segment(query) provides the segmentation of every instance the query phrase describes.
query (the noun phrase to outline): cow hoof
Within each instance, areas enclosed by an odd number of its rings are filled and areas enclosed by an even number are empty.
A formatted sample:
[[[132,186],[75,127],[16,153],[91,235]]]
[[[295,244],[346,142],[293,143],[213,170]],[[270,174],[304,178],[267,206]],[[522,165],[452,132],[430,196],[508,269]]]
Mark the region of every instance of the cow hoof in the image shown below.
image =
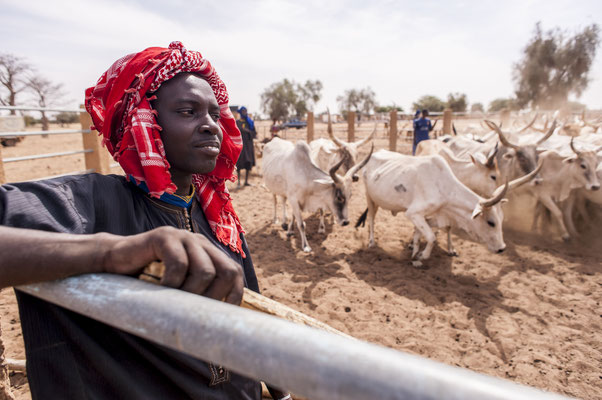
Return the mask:
[[[447,253],[449,255],[447,256],[453,257],[457,257],[458,255],[458,254],[455,250]]]
[[[310,253],[312,250],[309,246],[305,246],[303,249],[304,252],[306,253]]]
[[[374,248],[376,246],[375,242],[369,242],[368,247],[370,248]]]
[[[287,231],[286,234],[287,237],[291,237],[293,236],[293,232],[291,231]]]
[[[570,240],[570,236],[567,234],[568,235],[563,235],[562,238],[563,241],[568,242]]]
[[[288,230],[288,225],[287,223],[283,223],[281,226],[283,230]]]
[[[325,233],[326,229],[325,231],[325,228],[319,228],[318,231],[319,234]]]
[[[423,265],[423,263],[421,261],[415,260],[411,262],[414,267],[422,267]]]

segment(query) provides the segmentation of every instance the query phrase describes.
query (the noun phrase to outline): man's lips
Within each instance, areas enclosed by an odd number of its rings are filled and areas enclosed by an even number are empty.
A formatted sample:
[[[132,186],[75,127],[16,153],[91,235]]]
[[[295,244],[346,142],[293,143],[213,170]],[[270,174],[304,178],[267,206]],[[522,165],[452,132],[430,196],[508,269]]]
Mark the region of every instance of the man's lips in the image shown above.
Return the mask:
[[[194,144],[193,143],[193,147],[201,152],[206,154],[210,156],[216,156],[219,154],[220,148],[220,142],[211,140],[212,141],[208,141],[198,142]]]

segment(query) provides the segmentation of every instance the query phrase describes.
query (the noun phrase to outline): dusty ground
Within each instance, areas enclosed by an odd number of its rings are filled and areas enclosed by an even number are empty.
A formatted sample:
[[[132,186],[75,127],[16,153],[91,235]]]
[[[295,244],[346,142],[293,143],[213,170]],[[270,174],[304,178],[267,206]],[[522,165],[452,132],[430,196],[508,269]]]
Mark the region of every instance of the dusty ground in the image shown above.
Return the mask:
[[[602,266],[602,235],[592,226],[580,240],[565,244],[553,234],[506,230],[505,238],[509,249],[503,254],[491,254],[482,246],[458,236],[453,237],[460,257],[449,258],[444,251],[445,239],[440,235],[441,247],[436,247],[425,269],[411,267],[407,245],[413,232],[410,223],[400,214],[395,217],[381,209],[376,218],[377,248],[367,249],[367,229],[328,225],[326,234],[317,234],[318,219],[312,215],[307,217],[308,240],[313,249],[311,255],[300,252],[297,232],[289,239],[279,226],[272,225],[272,197],[261,185],[260,175],[252,175],[252,186],[238,190],[231,186],[236,209],[244,224],[263,293],[360,339],[476,371],[584,399],[602,399]],[[6,289],[0,292],[0,316],[7,358],[24,358],[17,310],[12,290]],[[59,169],[55,160],[34,166],[33,161],[14,169],[6,168],[8,179],[12,181],[36,177],[35,170],[47,175],[83,169],[82,156],[71,161],[62,161]],[[3,149],[5,157],[55,151],[50,149],[52,139],[28,138],[17,147]],[[355,220],[365,208],[362,185],[359,181],[350,204],[350,217]],[[13,375],[13,386],[17,399],[29,399],[26,380],[20,375]],[[57,148],[64,149],[81,147],[81,139],[63,136]],[[381,124],[376,146],[383,149],[388,143]],[[304,138],[304,130],[286,132],[287,139]],[[356,137],[364,136],[373,125],[363,123]],[[325,126],[318,125],[316,136],[325,136]],[[408,143],[400,140],[398,150],[408,151]],[[260,137],[267,133],[267,125],[260,124]],[[342,132],[345,125],[337,125],[337,131]]]

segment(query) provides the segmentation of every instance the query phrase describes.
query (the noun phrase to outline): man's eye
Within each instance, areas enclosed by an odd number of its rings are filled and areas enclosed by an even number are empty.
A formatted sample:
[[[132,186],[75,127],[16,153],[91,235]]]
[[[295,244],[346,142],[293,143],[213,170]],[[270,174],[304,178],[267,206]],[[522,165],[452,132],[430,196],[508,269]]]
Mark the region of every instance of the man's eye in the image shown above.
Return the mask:
[[[185,115],[193,115],[194,111],[191,109],[181,109],[177,111],[179,112],[178,113]]]
[[[218,114],[211,114],[212,119],[216,122],[220,119],[220,115]]]

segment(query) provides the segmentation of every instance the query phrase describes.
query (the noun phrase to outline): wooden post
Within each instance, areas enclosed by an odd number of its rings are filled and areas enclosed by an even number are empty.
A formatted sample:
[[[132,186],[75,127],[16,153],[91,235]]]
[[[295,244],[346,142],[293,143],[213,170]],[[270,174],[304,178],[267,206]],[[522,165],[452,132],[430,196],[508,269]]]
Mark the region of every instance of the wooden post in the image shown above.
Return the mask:
[[[389,132],[389,150],[392,151],[397,151],[397,110],[392,110],[391,112],[390,110]]]
[[[2,151],[2,146],[0,143],[0,185],[5,184],[6,182],[6,178],[4,170],[3,160]]]
[[[356,113],[353,111],[349,111],[347,115],[348,129],[348,134],[347,141],[350,142],[354,142],[355,140],[355,125]]]
[[[501,125],[504,129],[508,130],[510,121],[510,110],[507,108],[505,108],[501,110],[501,114],[500,116],[501,122],[500,120]]]
[[[310,111],[310,112],[307,113],[307,143],[309,143],[314,140],[314,113]]]
[[[83,143],[84,149],[92,149],[93,151],[89,153],[85,153],[85,169],[94,169],[94,172],[102,174],[108,174],[110,170],[109,165],[109,159],[108,152],[102,148],[102,142],[96,130],[93,130],[88,133],[82,133]],[[84,110],[80,114],[80,121],[82,130],[90,129],[92,122],[90,115]],[[81,104],[79,108],[83,109],[85,107]]]
[[[443,117],[443,132],[444,136],[446,134],[451,135],[452,133],[452,117],[453,113],[451,109],[447,108],[444,110]]]

